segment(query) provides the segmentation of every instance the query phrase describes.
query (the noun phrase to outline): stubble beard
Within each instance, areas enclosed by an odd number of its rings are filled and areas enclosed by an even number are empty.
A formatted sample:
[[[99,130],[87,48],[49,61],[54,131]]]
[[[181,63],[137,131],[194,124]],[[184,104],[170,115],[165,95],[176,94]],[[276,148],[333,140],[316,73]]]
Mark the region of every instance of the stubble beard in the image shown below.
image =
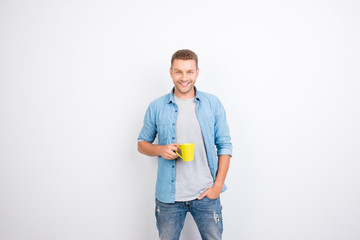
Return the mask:
[[[182,94],[186,94],[190,92],[194,89],[194,83],[189,83],[189,86],[185,87],[187,88],[185,89],[178,85],[178,84],[179,83],[175,84],[175,87],[178,92]]]

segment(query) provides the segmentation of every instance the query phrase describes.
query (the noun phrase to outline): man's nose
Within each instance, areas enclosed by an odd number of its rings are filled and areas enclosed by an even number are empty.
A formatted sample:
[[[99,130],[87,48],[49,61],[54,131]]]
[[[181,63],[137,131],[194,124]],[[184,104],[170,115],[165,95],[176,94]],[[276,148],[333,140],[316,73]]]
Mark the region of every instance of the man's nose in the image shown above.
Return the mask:
[[[190,79],[189,78],[187,74],[185,73],[184,75],[183,73],[182,80],[186,81]]]

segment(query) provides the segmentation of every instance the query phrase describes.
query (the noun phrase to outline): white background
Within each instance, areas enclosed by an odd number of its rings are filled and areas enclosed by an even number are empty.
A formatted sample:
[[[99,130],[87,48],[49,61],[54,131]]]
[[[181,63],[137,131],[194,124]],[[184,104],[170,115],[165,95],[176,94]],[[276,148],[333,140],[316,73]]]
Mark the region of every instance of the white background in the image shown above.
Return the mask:
[[[231,132],[234,151],[227,180],[228,190],[222,196],[224,223],[224,239],[259,240],[360,240],[359,174],[360,166],[360,105],[360,3],[355,1],[83,1],[0,1],[0,240],[74,240],[157,239],[154,212],[154,194],[157,164],[155,159],[137,153],[137,139],[146,109],[150,101],[169,92],[173,85],[168,72],[171,54],[179,49],[188,48],[198,53],[200,71],[197,86],[200,90],[217,95],[225,107]],[[188,216],[182,240],[200,239],[194,222]]]

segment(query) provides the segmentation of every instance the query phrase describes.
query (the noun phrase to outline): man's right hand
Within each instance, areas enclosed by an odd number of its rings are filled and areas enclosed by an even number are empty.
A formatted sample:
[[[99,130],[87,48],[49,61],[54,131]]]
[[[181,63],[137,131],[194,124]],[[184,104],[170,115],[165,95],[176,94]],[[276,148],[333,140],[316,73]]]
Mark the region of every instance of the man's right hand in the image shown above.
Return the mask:
[[[179,156],[174,152],[178,150],[178,146],[180,146],[180,144],[176,143],[172,143],[174,144],[163,145],[161,146],[160,151],[160,156],[164,158],[164,159],[171,160],[175,159]]]

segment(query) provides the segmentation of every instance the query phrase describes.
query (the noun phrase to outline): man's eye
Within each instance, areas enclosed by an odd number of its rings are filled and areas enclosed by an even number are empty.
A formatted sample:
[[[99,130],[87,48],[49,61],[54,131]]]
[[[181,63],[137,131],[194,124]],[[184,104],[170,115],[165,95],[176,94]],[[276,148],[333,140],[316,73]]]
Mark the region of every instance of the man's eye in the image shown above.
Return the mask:
[[[190,74],[191,74],[194,72],[192,71],[187,72]]]

